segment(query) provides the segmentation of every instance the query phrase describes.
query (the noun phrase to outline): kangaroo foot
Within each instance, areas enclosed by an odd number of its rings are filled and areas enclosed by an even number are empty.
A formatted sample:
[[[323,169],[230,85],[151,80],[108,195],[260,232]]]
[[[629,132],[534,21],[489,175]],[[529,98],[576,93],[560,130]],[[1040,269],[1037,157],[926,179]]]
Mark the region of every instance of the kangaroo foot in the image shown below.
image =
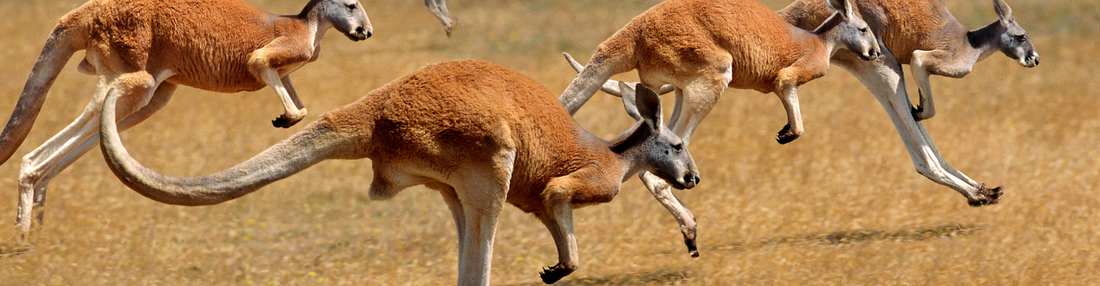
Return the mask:
[[[787,124],[779,131],[776,139],[779,144],[786,144],[796,139],[801,135],[790,132],[790,126],[791,125]]]
[[[273,126],[279,128],[288,128],[303,120],[306,113],[306,109],[302,109],[297,112],[298,113],[293,115],[289,114],[284,114],[278,117],[272,121]]]
[[[1003,195],[1003,186],[999,186],[994,188],[988,188],[984,183],[979,187],[978,194],[983,195],[983,199],[968,201],[969,205],[973,207],[980,207],[980,206],[997,204],[999,202],[999,198]]]
[[[911,112],[915,120],[919,122],[933,117],[934,113],[930,112],[926,112],[926,111],[923,106],[917,106],[919,107],[911,108]]]
[[[560,263],[555,265],[547,268],[540,272],[540,276],[545,284],[552,284],[558,281],[562,278],[568,275],[574,271],[576,267],[570,267],[564,266]]]
[[[685,244],[687,247],[691,256],[691,257],[695,258],[699,257],[699,251],[698,253],[696,238],[692,237],[693,238],[689,238],[685,237]]]

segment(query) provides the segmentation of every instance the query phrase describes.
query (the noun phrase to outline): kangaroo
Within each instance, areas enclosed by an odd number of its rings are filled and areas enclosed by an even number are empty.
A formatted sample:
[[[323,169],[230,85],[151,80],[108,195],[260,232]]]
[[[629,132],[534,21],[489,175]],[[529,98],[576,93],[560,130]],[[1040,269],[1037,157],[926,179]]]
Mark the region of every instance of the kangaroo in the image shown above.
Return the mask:
[[[459,285],[488,285],[493,239],[504,201],[534,215],[549,229],[558,249],[559,263],[539,274],[549,285],[577,269],[578,257],[572,222],[572,209],[611,201],[619,191],[621,183],[642,170],[653,174],[677,188],[692,188],[699,182],[698,171],[682,140],[661,123],[661,105],[656,93],[643,87],[623,95],[624,107],[638,122],[617,138],[607,143],[582,129],[543,86],[520,74],[490,63],[468,60],[441,63],[424,67],[371,92],[358,101],[326,113],[298,133],[242,163],[228,169],[202,177],[180,178],[159,174],[140,165],[127,152],[119,139],[114,122],[116,89],[109,90],[100,121],[101,149],[112,171],[129,187],[152,200],[175,205],[210,205],[237,198],[327,159],[370,159],[375,173],[368,195],[377,200],[389,199],[410,186],[423,185],[439,191],[450,209],[459,233]]]
[[[951,40],[938,38],[941,31],[937,23],[945,23],[944,18],[922,17],[930,11],[938,11],[937,16],[950,15],[940,2],[917,0],[883,1],[870,0],[856,0],[860,15],[881,40],[882,56],[874,61],[863,61],[851,52],[839,51],[829,60],[854,75],[878,100],[894,124],[905,146],[918,173],[937,183],[951,188],[966,197],[969,205],[975,207],[998,204],[1003,192],[1003,186],[989,187],[970,178],[946,162],[917,115],[920,108],[913,108],[906,90],[899,59],[891,51],[897,51],[901,54],[912,54],[923,43],[932,43]],[[814,0],[798,0],[778,12],[787,22],[802,28],[815,27],[827,19],[833,13]],[[695,222],[679,219],[685,216],[692,216],[690,210],[669,192],[653,194],[676,217],[682,228],[695,229]],[[1030,62],[1037,65],[1039,58],[1031,44],[1027,43],[1009,48],[997,48],[1013,59],[1022,59],[1025,67]],[[627,85],[614,80],[608,80],[599,89],[616,96],[624,92],[632,92]],[[566,53],[566,61],[579,73],[584,68]],[[660,87],[658,94],[664,94],[674,90],[675,86],[667,84]],[[988,55],[990,46],[998,43],[988,42],[977,45],[988,48],[980,54]],[[999,30],[992,26],[1005,24],[999,20],[983,29]],[[1016,23],[1010,9],[1001,13]],[[1009,7],[1002,1],[994,1],[994,7]],[[1001,38],[1010,37],[1020,39],[1005,33]],[[949,30],[960,31],[957,25]],[[979,34],[980,29],[970,32]],[[1026,36],[1021,40],[1030,40]],[[951,17],[950,22],[957,22]]]
[[[857,61],[848,53],[837,53],[831,62],[849,71],[867,87],[887,112],[899,133],[918,172],[936,183],[950,187],[967,198],[968,204],[974,207],[997,204],[1003,193],[1003,186],[989,187],[972,179],[945,162],[921,121],[935,114],[927,74],[935,74],[958,77],[968,74],[976,61],[982,60],[998,50],[1026,67],[1033,67],[1039,64],[1039,56],[1025,31],[1017,24],[1009,6],[1002,0],[992,0],[999,19],[980,29],[968,31],[937,1],[915,0],[888,1],[872,0],[857,0],[861,14],[884,44],[884,60],[870,63]],[[823,10],[811,1],[798,0],[777,12],[795,26],[811,26],[822,19]],[[909,63],[917,83],[921,106],[913,108],[905,87],[901,67],[903,63]]]
[[[860,12],[901,64],[908,64],[918,87],[919,105],[911,111],[917,122],[934,116],[935,112],[929,79],[930,74],[956,78],[961,78],[970,73],[977,62],[985,59],[996,51],[1000,51],[1008,57],[1015,60],[1022,66],[1030,68],[1038,65],[1040,57],[1025,31],[1016,21],[1008,4],[1002,0],[993,0],[993,7],[999,19],[977,30],[969,30],[956,20],[939,0],[855,0]],[[798,0],[778,12],[797,26],[811,26],[824,20],[827,9],[815,1]]]
[[[11,117],[0,136],[0,163],[7,161],[27,136],[42,106],[49,88],[68,60],[76,51],[85,50],[84,58],[77,67],[80,72],[97,76],[98,84],[93,100],[78,118],[56,135],[24,157],[19,176],[19,209],[17,227],[25,239],[31,225],[32,205],[40,225],[44,211],[46,185],[58,173],[98,143],[96,121],[106,91],[113,88],[122,94],[118,109],[122,131],[138,124],[166,105],[178,84],[218,92],[254,91],[271,85],[283,103],[285,113],[272,122],[277,127],[290,127],[305,117],[306,110],[290,82],[289,74],[304,65],[317,59],[320,40],[330,28],[334,28],[355,42],[371,37],[371,25],[361,4],[355,0],[311,0],[298,15],[275,15],[238,0],[135,0],[93,0],[63,16],[51,34],[33,68]]]
[[[587,64],[565,90],[559,99],[571,114],[576,112],[612,75],[636,69],[644,85],[655,88],[668,83],[675,87],[676,105],[668,124],[687,144],[698,125],[714,106],[726,87],[756,90],[765,93],[775,92],[781,100],[788,116],[788,122],[778,134],[777,141],[783,145],[797,138],[804,132],[797,97],[797,87],[826,73],[830,58],[837,50],[850,50],[867,60],[878,57],[879,48],[875,37],[847,0],[828,0],[828,6],[835,11],[828,20],[810,32],[790,25],[763,4],[748,0],[669,0],[654,6],[632,20],[600,45]],[[644,173],[640,176],[650,191],[677,217],[692,256],[698,253],[690,249],[695,236],[694,217],[685,207],[672,207],[681,203],[659,179]]]

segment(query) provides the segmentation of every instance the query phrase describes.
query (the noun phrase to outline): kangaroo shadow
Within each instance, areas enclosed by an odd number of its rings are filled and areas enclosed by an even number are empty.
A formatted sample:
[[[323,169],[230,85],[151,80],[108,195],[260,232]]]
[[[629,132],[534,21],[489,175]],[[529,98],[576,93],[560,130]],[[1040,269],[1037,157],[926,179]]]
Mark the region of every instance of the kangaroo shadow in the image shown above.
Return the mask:
[[[569,276],[553,285],[663,285],[672,284],[689,278],[688,272],[683,270],[667,269],[660,269],[642,273],[631,273],[617,274],[595,277],[578,277],[574,278]],[[530,286],[547,285],[541,282],[532,282],[528,283],[503,284],[513,286]]]
[[[23,254],[29,253],[34,247],[32,244],[22,243],[2,243],[0,246],[0,258],[12,257]]]
[[[730,245],[714,247],[710,250],[735,251],[740,251],[785,245],[842,245],[874,241],[888,241],[901,242],[922,241],[937,238],[952,238],[970,235],[982,230],[984,226],[949,224],[944,225],[895,230],[853,230],[771,238],[762,239],[756,241],[738,242]]]

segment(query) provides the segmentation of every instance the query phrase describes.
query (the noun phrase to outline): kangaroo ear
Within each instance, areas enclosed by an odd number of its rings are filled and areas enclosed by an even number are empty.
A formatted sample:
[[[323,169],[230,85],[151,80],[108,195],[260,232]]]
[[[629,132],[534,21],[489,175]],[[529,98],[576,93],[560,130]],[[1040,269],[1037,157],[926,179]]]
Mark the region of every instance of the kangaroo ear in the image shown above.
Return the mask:
[[[843,19],[847,20],[851,18],[853,11],[850,1],[846,0],[827,0],[827,6],[831,9],[839,13]]]
[[[624,82],[619,82],[619,88],[621,92],[621,98],[623,102],[623,105],[628,115],[635,120],[644,120],[640,114],[635,100],[636,94],[635,90],[631,88]]]
[[[1012,15],[1012,11],[1008,4],[1002,0],[993,0],[995,11],[998,15],[1000,22],[1006,27],[1014,21],[1014,17]]]
[[[635,91],[635,102],[637,106],[637,110],[644,121],[654,130],[660,130],[662,116],[661,103],[658,95],[654,91],[639,83],[637,83]]]

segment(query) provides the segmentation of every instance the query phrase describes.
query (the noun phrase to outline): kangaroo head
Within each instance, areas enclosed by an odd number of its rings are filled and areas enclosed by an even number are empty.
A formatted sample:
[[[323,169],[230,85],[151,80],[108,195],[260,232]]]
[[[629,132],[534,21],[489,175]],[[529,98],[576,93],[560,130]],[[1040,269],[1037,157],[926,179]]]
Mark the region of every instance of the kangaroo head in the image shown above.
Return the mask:
[[[1036,67],[1039,63],[1039,56],[1028,36],[1025,30],[1019,26],[1012,15],[1011,8],[1002,0],[993,0],[995,10],[998,16],[998,20],[1000,28],[999,36],[996,41],[999,49],[1007,56],[1018,61],[1018,63],[1026,67]]]
[[[372,34],[372,27],[367,15],[364,10],[363,6],[356,0],[314,0],[319,2],[315,8],[320,13],[321,19],[330,23],[337,30],[344,34],[350,39],[354,41],[359,41],[369,38]]]
[[[877,39],[873,34],[868,25],[853,8],[851,0],[827,0],[826,2],[828,7],[836,12],[817,29],[820,31],[827,28],[827,40],[832,41],[837,44],[837,48],[846,49],[858,55],[864,60],[869,60],[879,57],[881,53]]]
[[[673,187],[679,189],[692,188],[699,183],[699,173],[692,157],[685,147],[682,139],[662,124],[661,105],[658,95],[653,91],[639,83],[635,91],[625,84],[620,82],[620,88],[623,92],[622,99],[628,114],[636,120],[641,121],[630,137],[642,142],[632,144],[636,149],[636,154],[642,158],[634,158],[643,165],[643,169],[665,180]]]

